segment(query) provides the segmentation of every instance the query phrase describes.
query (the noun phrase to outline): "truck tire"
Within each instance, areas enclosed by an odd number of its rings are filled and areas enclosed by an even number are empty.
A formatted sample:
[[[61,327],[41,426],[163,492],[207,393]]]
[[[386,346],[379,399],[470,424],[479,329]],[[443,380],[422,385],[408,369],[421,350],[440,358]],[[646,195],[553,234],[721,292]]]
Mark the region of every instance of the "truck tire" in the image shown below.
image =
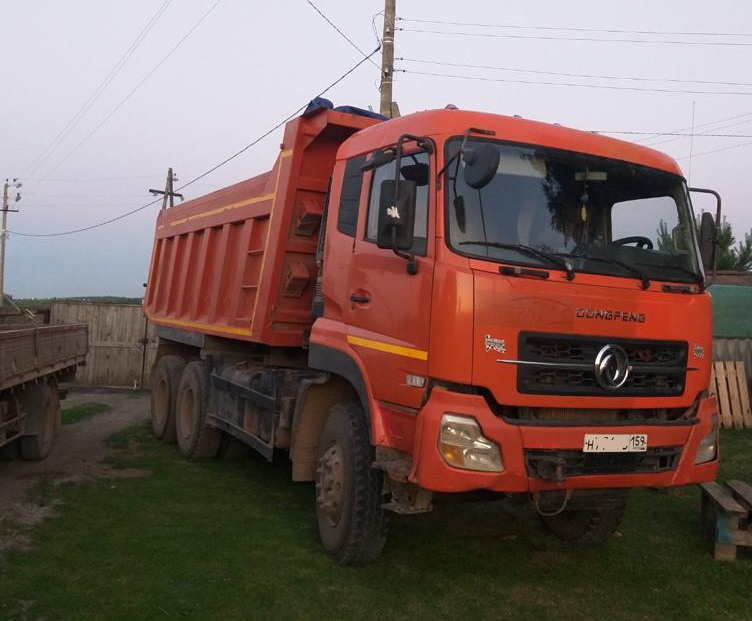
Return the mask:
[[[557,515],[550,516],[540,515],[541,519],[546,528],[560,539],[567,542],[586,545],[599,544],[604,542],[612,536],[622,521],[626,507],[626,500],[623,500],[619,505],[599,509],[565,510]]]
[[[186,363],[182,357],[174,355],[168,355],[161,358],[156,365],[152,376],[151,399],[151,419],[154,436],[164,443],[172,443],[176,442],[175,418],[177,395],[178,389]]]
[[[206,406],[208,398],[209,385],[208,372],[205,364],[201,361],[195,361],[188,364],[184,369],[177,393],[175,423],[178,447],[181,454],[187,459],[193,461],[209,460],[216,456],[222,436],[221,431],[206,424]]]
[[[29,416],[39,416],[39,424],[37,432],[32,435],[20,436],[19,441],[19,448],[22,459],[37,461],[44,459],[49,453],[52,447],[56,429],[59,404],[55,399],[48,383],[44,382],[25,390],[40,391],[29,400],[33,403],[33,410],[29,412]]]
[[[373,468],[374,452],[370,443],[366,420],[361,404],[354,402],[334,404],[330,410],[318,441],[316,479],[316,506],[320,538],[325,549],[338,563],[346,565],[362,565],[374,560],[381,554],[386,540],[387,518],[382,507],[382,472]]]

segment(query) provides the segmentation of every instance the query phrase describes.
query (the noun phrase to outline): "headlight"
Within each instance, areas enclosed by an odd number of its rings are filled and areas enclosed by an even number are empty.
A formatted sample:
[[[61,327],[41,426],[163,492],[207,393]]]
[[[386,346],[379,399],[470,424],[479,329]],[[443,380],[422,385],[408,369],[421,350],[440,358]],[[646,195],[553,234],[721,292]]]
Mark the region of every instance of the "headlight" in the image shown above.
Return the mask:
[[[439,450],[445,462],[451,466],[458,468],[478,471],[495,472],[503,472],[503,464],[499,446],[484,436],[478,423],[471,417],[448,414],[442,415],[439,442]]]
[[[694,464],[702,464],[714,460],[718,453],[718,416],[714,415],[712,418],[711,430],[700,442]]]

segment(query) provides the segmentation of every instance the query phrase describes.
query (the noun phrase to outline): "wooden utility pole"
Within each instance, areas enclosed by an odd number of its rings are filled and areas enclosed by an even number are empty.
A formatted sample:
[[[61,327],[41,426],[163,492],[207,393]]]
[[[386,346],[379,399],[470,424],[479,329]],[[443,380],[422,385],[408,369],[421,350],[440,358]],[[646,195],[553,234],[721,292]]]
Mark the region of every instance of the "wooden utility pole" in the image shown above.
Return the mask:
[[[7,178],[3,186],[2,207],[2,218],[0,230],[0,308],[4,305],[5,300],[4,283],[5,251],[8,231],[7,228],[7,215],[9,211],[16,212],[19,210],[9,208],[9,200],[8,191],[10,187],[19,188],[22,186],[15,178],[11,184]],[[15,201],[20,200],[20,195],[17,194]]]
[[[170,208],[174,207],[174,197],[177,197],[183,200],[183,194],[175,193],[173,187],[173,182],[175,178],[172,167],[171,166],[168,170],[165,188],[164,191],[152,189],[148,191],[154,195],[163,195],[162,211],[167,208],[167,201],[169,196]]]
[[[394,41],[396,10],[396,0],[385,0],[384,23],[383,27],[382,48],[382,65],[380,95],[380,113],[390,118],[394,117],[392,108],[393,96]]]

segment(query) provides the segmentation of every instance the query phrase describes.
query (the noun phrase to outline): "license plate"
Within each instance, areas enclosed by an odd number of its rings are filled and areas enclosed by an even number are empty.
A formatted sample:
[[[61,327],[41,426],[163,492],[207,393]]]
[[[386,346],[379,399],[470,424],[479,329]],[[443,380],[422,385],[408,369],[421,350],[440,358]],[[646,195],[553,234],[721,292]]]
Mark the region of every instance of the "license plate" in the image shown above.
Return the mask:
[[[647,449],[647,434],[585,434],[583,444],[583,452],[588,453],[594,453],[645,452]]]

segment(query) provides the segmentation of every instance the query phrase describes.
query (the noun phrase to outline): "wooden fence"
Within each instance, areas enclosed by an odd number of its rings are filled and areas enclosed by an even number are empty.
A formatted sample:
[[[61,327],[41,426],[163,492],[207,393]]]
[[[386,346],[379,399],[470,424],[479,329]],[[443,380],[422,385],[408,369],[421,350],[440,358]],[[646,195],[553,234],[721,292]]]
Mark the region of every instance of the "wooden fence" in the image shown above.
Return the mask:
[[[153,326],[149,325],[144,316],[141,306],[55,301],[51,305],[50,324],[85,323],[89,325],[89,349],[86,366],[79,368],[76,382],[81,385],[119,387],[148,387],[151,367],[156,351],[156,339]]]

